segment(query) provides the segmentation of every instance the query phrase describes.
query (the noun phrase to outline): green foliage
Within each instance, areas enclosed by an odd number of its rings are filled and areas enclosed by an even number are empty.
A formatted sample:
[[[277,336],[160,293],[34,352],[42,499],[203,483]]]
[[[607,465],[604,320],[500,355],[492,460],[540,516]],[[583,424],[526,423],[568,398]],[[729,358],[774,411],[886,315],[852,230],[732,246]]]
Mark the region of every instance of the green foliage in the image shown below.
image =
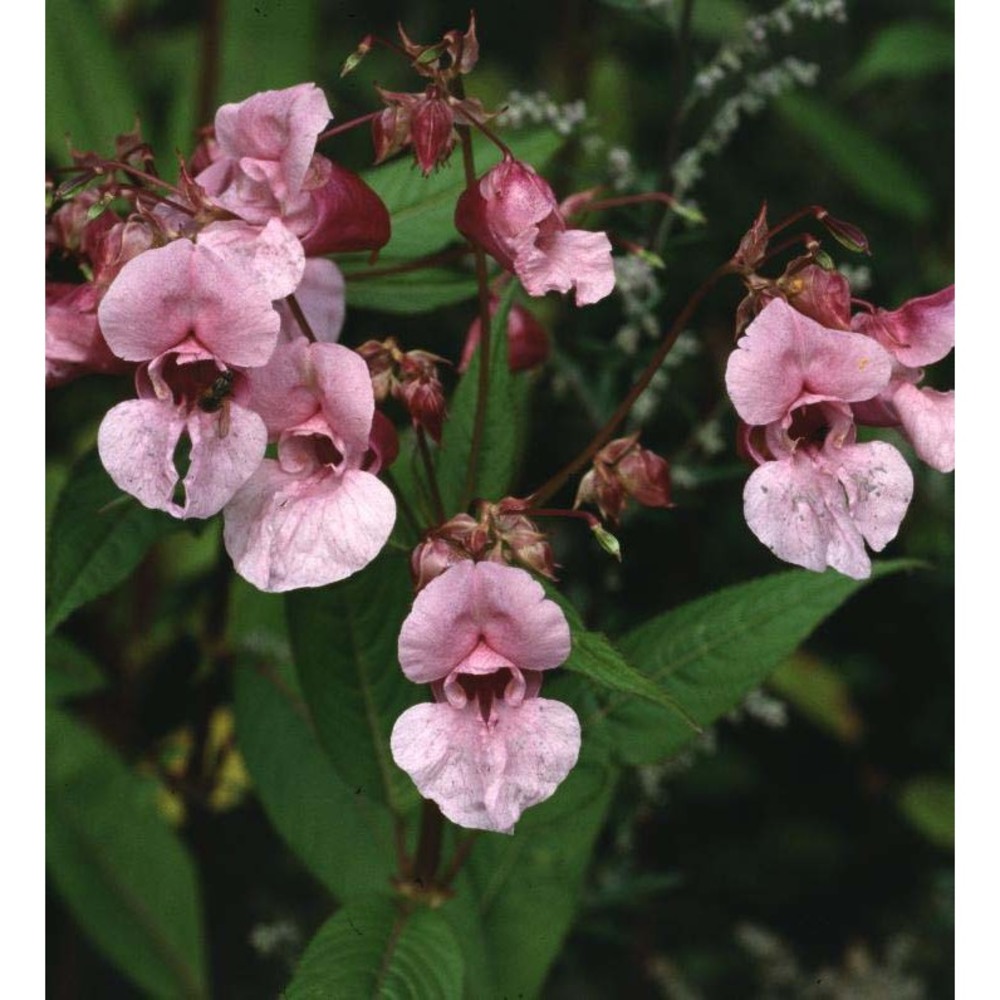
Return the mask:
[[[50,0],[46,4],[46,146],[49,154],[61,163],[68,161],[66,137],[70,136],[73,148],[80,150],[112,150],[115,136],[131,130],[144,104],[123,68],[120,58],[92,5],[71,0]]]
[[[907,221],[923,222],[931,215],[933,204],[924,181],[891,147],[857,126],[851,118],[822,99],[796,93],[785,96],[775,103],[780,115],[816,153],[826,167],[833,170],[865,201]]]
[[[476,284],[472,275],[440,268],[422,268],[418,270],[363,280],[351,280],[352,270],[344,266],[348,307],[380,310],[392,314],[415,315],[464,301],[476,295]],[[377,268],[387,268],[399,265],[404,261],[380,256]],[[358,268],[356,273],[364,275],[365,268]]]
[[[47,597],[46,626],[50,632],[74,610],[106,593],[129,576],[154,542],[179,529],[181,523],[163,512],[148,510],[120,492],[105,472],[96,451],[92,451],[75,466],[57,502],[49,532],[47,550]]]
[[[238,741],[256,790],[275,828],[315,876],[340,900],[390,890],[390,879],[396,865],[391,816],[380,804],[353,792],[336,773],[313,732],[305,706],[285,684],[275,669],[259,659],[244,656],[235,673],[235,697]]]
[[[399,553],[386,549],[373,563],[348,580],[323,588],[294,591],[287,595],[289,630],[298,676],[321,742],[337,773],[358,798],[383,802],[402,813],[417,797],[410,779],[392,762],[388,740],[395,721],[406,708],[424,697],[422,690],[405,679],[398,665],[396,646],[399,627],[408,610],[412,597],[406,558]]]
[[[729,587],[654,618],[619,640],[624,654],[634,666],[666,689],[701,725],[708,725],[737,704],[747,692],[761,683],[828,616],[864,584],[830,571],[820,574],[794,570]],[[643,701],[612,700],[606,719],[617,750],[628,764],[653,762],[676,753],[694,736],[692,729],[672,713]],[[875,565],[873,578],[911,567],[913,563],[897,562]]]
[[[779,666],[769,680],[769,686],[817,725],[838,739],[848,743],[857,742],[862,732],[862,720],[851,700],[847,682],[834,668],[815,657],[798,652]]]
[[[309,945],[284,996],[289,1000],[327,1000],[332,997],[398,1000],[409,998],[416,1000],[458,1000],[462,997],[463,969],[462,955],[452,930],[440,912],[424,908],[406,910],[387,898],[358,899],[337,912],[320,930]]]
[[[67,639],[59,635],[51,635],[46,639],[46,700],[53,703],[91,693],[104,686],[104,678],[99,665],[89,656]]]
[[[471,498],[501,499],[510,487],[518,458],[519,440],[523,432],[527,386],[526,375],[510,373],[507,358],[506,322],[518,285],[513,281],[502,297],[491,324],[491,339],[489,389],[484,426]],[[437,458],[437,476],[446,517],[462,509],[471,451],[478,392],[480,353],[478,349],[454,393]]]
[[[132,773],[98,738],[56,708],[47,712],[46,846],[48,866],[59,891],[95,944],[148,995],[159,997],[207,997],[203,937],[195,871],[183,847],[155,809],[155,784]]]
[[[954,848],[954,779],[949,776],[926,774],[909,779],[901,788],[898,795],[899,806],[908,820],[935,845],[944,848]]]
[[[845,85],[850,91],[858,90],[889,80],[904,80],[937,74],[954,68],[954,33],[931,22],[914,19],[888,25],[874,35],[860,58],[845,79]]]

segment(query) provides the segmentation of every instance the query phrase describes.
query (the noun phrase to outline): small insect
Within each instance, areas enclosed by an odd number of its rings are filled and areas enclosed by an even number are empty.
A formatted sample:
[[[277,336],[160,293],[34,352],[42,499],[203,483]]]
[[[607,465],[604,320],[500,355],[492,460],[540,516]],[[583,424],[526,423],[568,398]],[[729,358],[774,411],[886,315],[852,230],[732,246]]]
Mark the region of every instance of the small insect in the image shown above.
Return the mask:
[[[219,413],[218,429],[220,438],[225,438],[229,432],[230,422],[230,413],[229,406],[236,372],[227,369],[220,372],[209,387],[201,394],[198,400],[198,406],[205,413]]]

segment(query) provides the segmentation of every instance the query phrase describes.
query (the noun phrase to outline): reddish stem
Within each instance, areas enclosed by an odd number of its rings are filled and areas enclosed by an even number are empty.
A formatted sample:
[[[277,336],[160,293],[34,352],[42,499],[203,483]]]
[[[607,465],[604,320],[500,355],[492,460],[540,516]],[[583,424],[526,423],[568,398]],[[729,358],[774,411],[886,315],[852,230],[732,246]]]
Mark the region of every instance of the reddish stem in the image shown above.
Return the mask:
[[[363,115],[331,128],[317,136],[317,143],[349,130],[365,123],[379,116],[383,112],[380,110]]]

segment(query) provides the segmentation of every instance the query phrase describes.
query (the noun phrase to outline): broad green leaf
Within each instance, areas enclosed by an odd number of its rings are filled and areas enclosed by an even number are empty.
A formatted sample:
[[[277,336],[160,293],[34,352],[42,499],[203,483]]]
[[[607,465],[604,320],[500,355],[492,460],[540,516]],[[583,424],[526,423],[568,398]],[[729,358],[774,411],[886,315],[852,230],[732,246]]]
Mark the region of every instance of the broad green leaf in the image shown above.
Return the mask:
[[[272,823],[295,853],[338,899],[345,900],[363,894],[391,891],[390,879],[396,867],[391,814],[379,804],[356,794],[338,777],[315,736],[304,704],[284,682],[276,670],[261,658],[243,656],[235,671],[235,702],[238,742],[258,795]]]
[[[362,177],[384,201],[391,215],[392,237],[383,252],[385,259],[412,259],[433,253],[450,243],[461,240],[453,222],[456,201],[466,185],[461,155],[457,150],[448,162],[425,179],[409,155],[363,172]],[[536,128],[503,136],[516,155],[541,171],[565,139],[549,128]],[[477,176],[481,175],[500,160],[500,150],[480,136],[475,136],[474,143]]]
[[[491,341],[489,391],[483,432],[471,497],[500,500],[509,490],[517,462],[519,438],[522,434],[528,384],[526,376],[510,372],[507,360],[506,323],[517,285],[513,283],[505,292],[491,324]],[[446,517],[460,512],[464,495],[472,447],[472,439],[479,388],[480,353],[478,349],[453,394],[437,457],[437,476]]]
[[[954,35],[952,31],[931,22],[916,19],[891,24],[881,29],[871,40],[866,49],[845,80],[846,86],[853,91],[889,79],[910,79],[950,71],[954,65]]]
[[[341,262],[347,281],[346,286],[347,302],[350,307],[373,309],[391,313],[418,314],[461,302],[476,296],[477,290],[475,279],[471,273],[441,268],[424,269],[379,277],[351,280],[352,273],[365,274],[364,267],[352,268]],[[381,256],[375,266],[379,269],[396,266],[404,261]]]
[[[46,4],[46,147],[50,155],[61,164],[69,162],[66,139],[68,133],[75,149],[113,155],[115,137],[132,129],[142,109],[140,98],[123,66],[106,29],[91,4],[70,0],[49,0]]]
[[[700,725],[707,726],[740,702],[747,692],[765,681],[771,672],[827,617],[866,583],[829,571],[822,574],[794,570],[729,587],[658,616],[622,638],[618,644],[631,664],[665,689]],[[643,701],[616,698],[611,699],[607,720],[617,752],[630,764],[653,762],[678,752],[695,734],[676,714]],[[911,562],[899,561],[874,565],[873,579],[916,565]]]
[[[334,998],[374,1000],[460,1000],[463,994],[464,962],[454,932],[439,911],[424,908],[408,909],[387,898],[358,899],[338,911],[319,931],[309,944],[284,995],[287,1000],[330,1000]]]
[[[88,654],[79,649],[67,639],[59,635],[53,635],[46,638],[46,701],[51,703],[91,693],[103,687],[106,682],[100,667]]]
[[[574,606],[552,585],[546,582],[544,586],[548,597],[556,602],[563,610],[571,629],[572,646],[570,656],[562,667],[587,678],[605,689],[646,699],[675,713],[688,724],[694,734],[700,730],[671,697],[645,675],[635,670],[604,634],[586,630]]]
[[[179,840],[156,811],[154,782],[134,774],[98,737],[59,710],[49,709],[47,721],[46,858],[56,886],[84,930],[107,957],[147,995],[159,997],[207,997],[202,929],[195,870]]]
[[[228,3],[223,5],[221,68],[217,103],[238,102],[259,91],[284,88],[316,79],[316,45],[319,38],[318,8],[315,0],[296,0],[295,4],[281,0],[253,0],[253,3]]]
[[[802,653],[797,653],[778,667],[769,680],[769,686],[817,725],[845,743],[856,743],[862,734],[863,724],[856,707],[851,703],[848,686],[836,670],[816,657]]]
[[[933,206],[932,199],[922,178],[888,146],[861,129],[845,114],[820,98],[791,92],[774,103],[781,116],[823,160],[823,169],[835,171],[857,194],[879,209],[910,221],[924,221],[930,216]]]
[[[954,782],[952,776],[928,775],[916,776],[905,783],[899,793],[898,800],[901,810],[911,823],[933,843],[939,847],[950,848],[954,846]]]
[[[339,775],[355,795],[387,803],[400,813],[416,799],[416,792],[407,775],[397,768],[390,755],[389,738],[395,721],[406,708],[426,697],[424,689],[407,681],[397,660],[397,638],[403,620],[409,610],[412,595],[406,556],[386,549],[378,559],[352,578],[327,587],[292,592],[286,597],[289,628],[296,670],[322,745]]]
[[[47,630],[50,631],[78,607],[102,595],[126,579],[154,543],[180,528],[181,522],[162,512],[146,509],[135,500],[122,494],[104,471],[96,451],[92,451],[75,466],[58,500],[49,531],[47,550]]]
[[[597,835],[604,821],[618,773],[608,760],[608,752],[598,735],[585,729],[580,760],[551,799],[525,812],[513,836],[482,834],[469,861],[469,882],[476,897],[485,937],[494,960],[492,995],[499,997],[538,997],[547,974],[577,914],[583,880]]]

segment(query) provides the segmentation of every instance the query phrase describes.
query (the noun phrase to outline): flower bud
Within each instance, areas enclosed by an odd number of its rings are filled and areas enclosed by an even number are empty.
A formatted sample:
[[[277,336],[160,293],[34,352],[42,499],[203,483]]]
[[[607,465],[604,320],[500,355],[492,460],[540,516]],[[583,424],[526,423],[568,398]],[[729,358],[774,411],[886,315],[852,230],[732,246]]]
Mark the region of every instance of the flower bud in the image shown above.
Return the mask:
[[[596,505],[605,519],[617,524],[629,498],[647,507],[668,508],[672,506],[669,466],[665,459],[648,450],[638,447],[638,434],[610,442],[595,456],[593,467],[581,480],[574,508],[588,502]]]
[[[550,346],[547,332],[531,312],[515,302],[508,313],[507,334],[508,365],[512,372],[525,371],[543,364],[550,357]],[[470,325],[463,348],[459,368],[460,373],[467,370],[480,339],[481,323],[478,315]],[[495,315],[499,302],[498,296],[490,295],[490,316]]]
[[[777,282],[792,307],[828,328],[846,330],[851,327],[851,298],[850,287],[846,277],[836,271],[829,271],[815,264],[810,264],[789,274],[795,262]]]
[[[432,536],[416,546],[410,556],[410,570],[415,592],[419,593],[425,586],[451,566],[470,557],[441,537]]]
[[[416,103],[412,111],[410,127],[416,160],[425,176],[429,174],[435,167],[446,162],[457,142],[457,135],[454,129],[454,113],[446,101],[430,92],[433,88],[429,88],[428,96]]]

